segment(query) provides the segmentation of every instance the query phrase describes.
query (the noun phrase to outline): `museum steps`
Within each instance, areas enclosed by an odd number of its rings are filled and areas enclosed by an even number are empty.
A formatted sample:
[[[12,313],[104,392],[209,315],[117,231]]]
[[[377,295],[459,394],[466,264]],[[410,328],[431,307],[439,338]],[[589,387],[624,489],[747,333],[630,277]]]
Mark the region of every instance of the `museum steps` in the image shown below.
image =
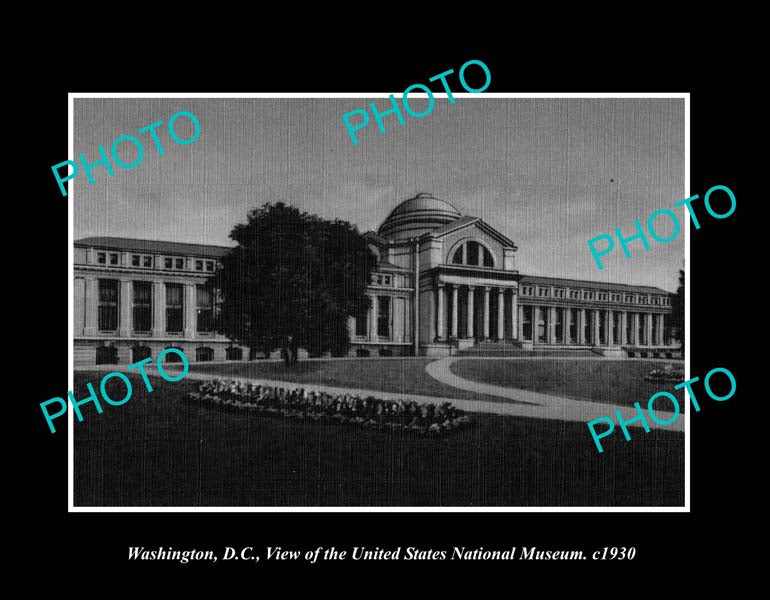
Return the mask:
[[[476,343],[474,346],[453,352],[453,356],[473,357],[473,356],[496,357],[504,357],[508,356],[515,357],[540,356],[592,356],[596,358],[597,354],[587,347],[553,346],[537,346],[533,349],[522,349],[519,344],[512,342],[486,341]]]

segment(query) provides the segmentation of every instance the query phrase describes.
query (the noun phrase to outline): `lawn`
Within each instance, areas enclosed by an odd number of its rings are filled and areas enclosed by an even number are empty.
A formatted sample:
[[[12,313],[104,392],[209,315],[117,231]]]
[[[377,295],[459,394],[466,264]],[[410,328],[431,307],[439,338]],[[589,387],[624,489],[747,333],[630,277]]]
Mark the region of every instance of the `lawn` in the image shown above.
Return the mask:
[[[677,397],[683,410],[683,390],[674,390],[674,384],[648,383],[643,377],[653,369],[662,368],[672,361],[628,360],[624,361],[592,360],[482,360],[467,358],[452,364],[450,370],[456,375],[472,381],[481,382],[511,388],[517,388],[552,394],[567,398],[631,406],[637,401],[646,409],[649,397],[659,391],[668,391]],[[667,412],[672,410],[671,402],[665,398],[657,398],[653,407]],[[673,363],[675,368],[680,368],[681,363]]]
[[[131,375],[135,395],[122,407],[105,406],[101,415],[88,405],[83,423],[75,422],[74,493],[77,506],[619,506],[682,505],[684,490],[683,435],[668,431],[636,432],[629,443],[620,434],[604,439],[605,452],[599,455],[584,424],[473,414],[474,426],[433,439],[410,432],[375,431],[348,424],[304,421],[186,401],[183,395],[198,384],[190,380],[173,383],[151,377],[155,391],[148,395],[138,375]],[[75,397],[86,397],[85,382],[100,379],[95,373],[75,373]]]
[[[246,363],[231,363],[214,365],[202,363],[192,363],[190,367],[191,371],[208,373],[220,378],[247,377],[292,382],[303,384],[314,384],[373,390],[403,394],[416,394],[449,399],[453,398],[499,402],[504,400],[496,396],[487,396],[469,391],[460,390],[436,381],[425,372],[425,366],[436,359],[397,359],[323,360],[301,361],[290,367],[286,367],[282,361],[258,361]]]

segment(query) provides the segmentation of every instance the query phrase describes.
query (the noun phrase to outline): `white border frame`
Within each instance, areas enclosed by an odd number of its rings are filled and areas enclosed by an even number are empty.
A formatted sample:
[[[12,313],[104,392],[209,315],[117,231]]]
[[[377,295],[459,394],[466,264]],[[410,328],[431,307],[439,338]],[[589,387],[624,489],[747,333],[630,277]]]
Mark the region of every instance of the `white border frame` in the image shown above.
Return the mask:
[[[68,512],[103,513],[147,512],[168,513],[226,513],[239,512],[282,513],[301,512],[324,513],[403,513],[407,512],[464,513],[575,513],[690,512],[690,413],[688,399],[685,395],[685,502],[683,506],[669,507],[419,507],[370,507],[366,506],[336,507],[106,507],[74,506],[74,416],[68,402]],[[196,98],[200,99],[231,98],[388,98],[389,93],[116,93],[83,93],[69,92],[68,97],[68,160],[75,160],[74,145],[74,98],[103,98],[108,99],[131,98],[141,99],[158,98]],[[673,99],[680,98],[685,100],[685,138],[684,142],[685,166],[684,198],[690,197],[690,93],[452,93],[457,98],[612,98],[625,99],[644,98]],[[71,178],[68,183],[68,390],[74,387],[74,260],[74,186]],[[686,380],[690,379],[690,231],[687,211],[684,205],[682,209],[685,226],[685,376]],[[447,98],[446,93],[434,93],[434,97]]]

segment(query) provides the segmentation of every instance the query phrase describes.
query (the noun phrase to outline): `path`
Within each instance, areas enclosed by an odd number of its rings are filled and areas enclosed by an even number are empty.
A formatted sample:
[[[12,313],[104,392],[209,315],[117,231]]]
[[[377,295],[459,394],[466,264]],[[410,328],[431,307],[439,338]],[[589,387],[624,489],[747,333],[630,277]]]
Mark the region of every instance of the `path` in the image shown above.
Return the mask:
[[[450,366],[455,362],[464,358],[451,357],[438,360],[426,365],[426,372],[439,382],[463,390],[506,398],[525,404],[506,404],[507,410],[505,414],[518,416],[587,422],[602,416],[609,416],[616,420],[615,411],[618,410],[626,422],[639,414],[633,407],[577,400],[515,388],[511,388],[477,382],[462,378],[451,372]],[[680,414],[679,418],[670,425],[660,426],[645,414],[646,420],[650,427],[679,431],[684,431],[684,416]],[[529,361],[532,357],[475,357],[471,360],[488,360]],[[655,411],[656,417],[665,422],[673,416],[671,412]],[[642,427],[641,421],[635,421],[629,426]],[[587,360],[608,360],[603,358],[583,357]],[[640,404],[646,413],[646,403],[640,400]],[[577,359],[566,357],[570,360]]]
[[[370,395],[380,399],[412,400],[422,404],[450,401],[455,407],[463,411],[504,415],[587,422],[597,417],[614,415],[614,409],[620,410],[624,419],[631,419],[635,414],[632,408],[573,400],[531,392],[472,382],[458,377],[451,373],[448,366],[458,358],[445,358],[430,363],[425,367],[428,374],[440,381],[454,387],[529,403],[519,404],[450,398],[412,394],[402,394],[373,390],[266,379],[259,377],[237,377],[189,371],[185,379],[205,381],[216,378],[290,389],[300,387],[315,391],[338,395],[350,394],[364,397]],[[106,373],[115,370],[112,366],[101,366],[75,367],[74,371],[102,372]],[[683,431],[683,419],[681,416],[669,429]],[[168,365],[165,369],[170,376],[179,372],[179,365]],[[145,370],[150,374],[159,376],[156,367],[147,365]],[[664,420],[670,417],[669,413],[657,412],[659,419]],[[651,428],[660,427],[647,418]],[[638,422],[631,425],[641,427]]]

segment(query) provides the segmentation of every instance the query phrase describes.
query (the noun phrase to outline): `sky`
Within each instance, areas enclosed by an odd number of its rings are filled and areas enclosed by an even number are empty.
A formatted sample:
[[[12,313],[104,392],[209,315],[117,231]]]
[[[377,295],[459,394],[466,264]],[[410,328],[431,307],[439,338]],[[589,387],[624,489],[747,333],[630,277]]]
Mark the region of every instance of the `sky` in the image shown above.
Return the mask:
[[[329,219],[340,218],[357,225],[360,231],[375,230],[399,202],[424,191],[451,203],[463,214],[479,217],[517,243],[516,268],[525,274],[655,286],[674,292],[684,260],[684,229],[674,241],[664,244],[651,240],[648,252],[639,240],[630,242],[631,259],[626,259],[617,240],[615,250],[601,258],[605,269],[599,271],[586,240],[619,228],[626,237],[635,233],[634,220],[645,224],[652,211],[672,208],[684,227],[684,207],[673,208],[674,203],[687,197],[684,184],[684,99],[539,99],[505,98],[485,93],[447,99],[436,94],[433,112],[419,120],[404,113],[404,126],[392,115],[383,118],[387,133],[381,134],[372,115],[368,126],[356,132],[360,143],[354,146],[340,115],[373,103],[383,112],[390,107],[388,98],[358,98],[74,99],[74,151],[94,163],[99,157],[99,144],[109,153],[115,138],[131,134],[141,139],[145,154],[141,164],[127,171],[115,165],[112,178],[102,165],[93,169],[94,185],[89,185],[83,168],[73,181],[74,237],[113,236],[232,246],[228,236],[234,225],[245,221],[249,210],[266,202],[282,201]],[[179,110],[193,112],[200,124],[200,138],[183,146],[172,141],[167,128],[168,119]],[[160,157],[148,132],[139,135],[136,130],[162,119],[157,132],[165,153]],[[174,123],[177,135],[184,140],[193,133],[189,120],[181,118]],[[657,235],[669,236],[673,226],[664,216],[655,221]],[[137,156],[129,141],[118,148],[125,163]],[[413,111],[424,111],[428,100],[410,95]]]

